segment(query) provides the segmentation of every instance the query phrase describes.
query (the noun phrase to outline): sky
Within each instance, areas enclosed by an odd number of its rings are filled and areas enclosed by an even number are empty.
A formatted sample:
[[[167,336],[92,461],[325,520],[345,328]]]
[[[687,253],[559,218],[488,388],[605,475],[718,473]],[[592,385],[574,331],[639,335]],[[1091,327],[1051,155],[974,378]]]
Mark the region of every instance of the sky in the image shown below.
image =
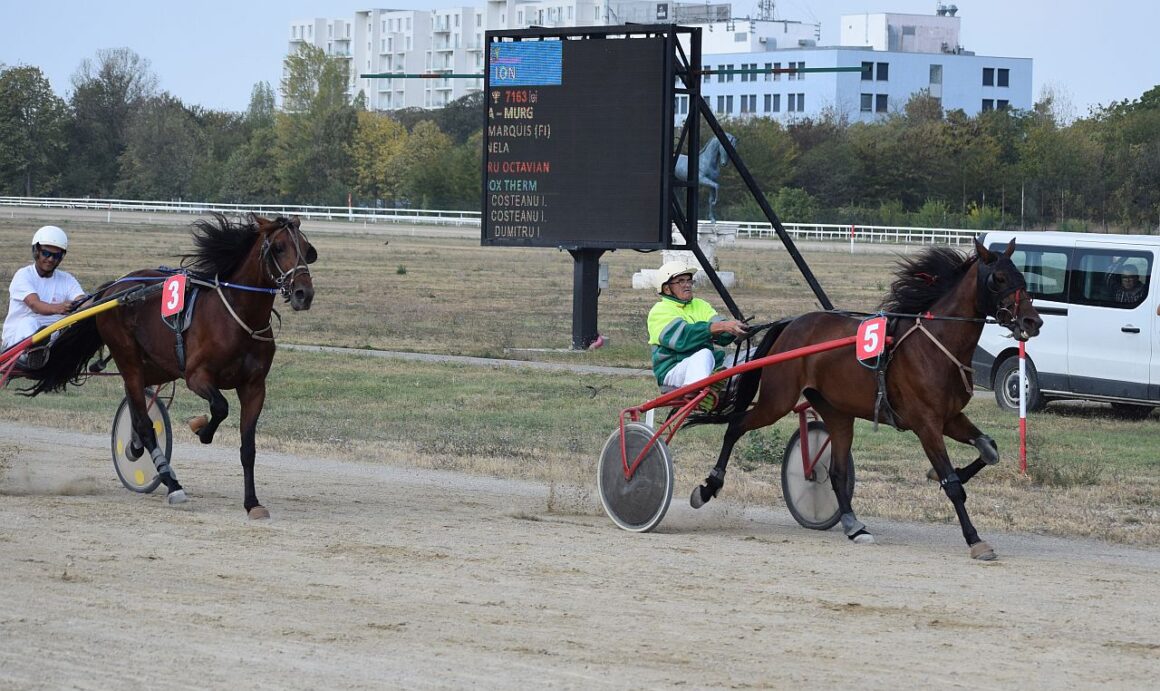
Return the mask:
[[[254,85],[264,80],[277,90],[292,21],[317,17],[350,19],[357,10],[375,8],[374,4],[327,0],[116,0],[99,4],[89,0],[0,0],[0,64],[38,66],[60,96],[69,98],[72,77],[85,58],[93,58],[100,49],[127,47],[149,61],[161,87],[186,103],[216,110],[245,111]],[[1137,98],[1160,82],[1160,41],[1155,37],[1160,25],[1160,3],[1155,0],[1054,0],[942,0],[957,5],[962,19],[960,39],[965,49],[980,55],[1033,58],[1033,99],[1038,101],[1046,85],[1061,97],[1073,117],[1084,117],[1092,107]],[[820,45],[837,45],[841,15],[884,12],[934,14],[937,0],[778,0],[775,4],[776,17],[822,24]],[[451,0],[394,0],[376,7],[427,9],[484,4]],[[757,0],[733,2],[736,17],[757,16]]]

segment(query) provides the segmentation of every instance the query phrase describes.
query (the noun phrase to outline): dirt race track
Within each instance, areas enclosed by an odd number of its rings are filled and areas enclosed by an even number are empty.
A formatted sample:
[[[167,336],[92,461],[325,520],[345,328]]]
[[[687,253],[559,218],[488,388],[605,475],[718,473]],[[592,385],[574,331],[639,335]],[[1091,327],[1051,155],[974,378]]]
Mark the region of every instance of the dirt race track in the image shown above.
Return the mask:
[[[682,486],[659,532],[640,536],[619,531],[603,515],[547,513],[547,487],[405,468],[406,458],[316,460],[259,452],[259,495],[274,514],[270,522],[248,522],[242,512],[240,471],[234,448],[176,446],[176,469],[194,499],[182,509],[164,508],[160,494],[135,495],[121,488],[111,467],[106,437],[0,423],[0,688],[457,688],[936,687],[984,688],[1079,687],[1153,688],[1160,673],[1160,552],[1026,535],[988,534],[1001,559],[989,565],[970,561],[956,525],[909,525],[866,520],[880,537],[877,546],[853,546],[839,533],[800,530],[783,509],[743,509],[724,497],[696,513],[687,507]],[[593,506],[591,489],[580,491],[577,505]]]

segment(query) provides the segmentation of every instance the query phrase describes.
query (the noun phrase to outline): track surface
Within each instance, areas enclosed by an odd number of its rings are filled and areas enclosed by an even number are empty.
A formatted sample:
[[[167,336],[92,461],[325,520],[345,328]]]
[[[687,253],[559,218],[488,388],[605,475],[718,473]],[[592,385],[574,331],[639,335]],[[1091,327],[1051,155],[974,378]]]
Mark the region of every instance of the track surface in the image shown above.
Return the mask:
[[[592,488],[555,489],[554,504],[569,496],[576,513],[548,513],[549,487],[406,468],[406,457],[315,459],[259,452],[259,495],[274,514],[270,522],[248,523],[241,508],[241,478],[235,449],[177,444],[174,463],[193,500],[183,509],[164,508],[159,495],[134,495],[121,488],[110,464],[106,437],[0,423],[0,687],[7,689],[72,688],[380,688],[384,687],[599,688],[844,686],[854,688],[1151,687],[1160,673],[1160,551],[1018,534],[988,534],[1001,559],[991,564],[971,562],[956,525],[916,525],[867,520],[881,541],[870,547],[851,546],[838,532],[819,533],[798,529],[781,507],[747,511],[723,497],[696,513],[686,506],[682,486],[659,532],[639,536],[619,531],[602,515],[593,515]]]

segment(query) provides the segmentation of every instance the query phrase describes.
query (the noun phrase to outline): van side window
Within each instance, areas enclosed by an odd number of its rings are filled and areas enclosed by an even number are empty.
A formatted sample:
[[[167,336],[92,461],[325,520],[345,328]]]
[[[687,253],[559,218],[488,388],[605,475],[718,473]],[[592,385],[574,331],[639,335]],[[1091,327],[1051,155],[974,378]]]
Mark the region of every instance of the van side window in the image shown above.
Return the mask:
[[[1121,250],[1084,250],[1077,250],[1072,281],[1072,303],[1083,304],[1125,309],[1134,308],[1144,301],[1148,294],[1152,260],[1151,253],[1126,253]]]
[[[1016,267],[1022,272],[1027,283],[1028,292],[1035,298],[1063,302],[1067,302],[1067,271],[1068,257],[1067,252],[1059,249],[1030,246],[1018,246],[1011,258]],[[1002,251],[1004,246],[995,246],[992,250]]]

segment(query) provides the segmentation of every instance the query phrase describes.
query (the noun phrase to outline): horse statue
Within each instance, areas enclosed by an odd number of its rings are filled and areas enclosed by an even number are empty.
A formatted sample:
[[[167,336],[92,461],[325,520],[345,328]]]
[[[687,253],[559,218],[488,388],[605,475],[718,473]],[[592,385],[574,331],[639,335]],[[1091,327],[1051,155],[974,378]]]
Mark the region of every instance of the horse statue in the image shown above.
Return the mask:
[[[720,169],[730,161],[727,154],[719,139],[713,138],[702,148],[698,156],[698,185],[703,185],[709,188],[709,222],[715,222],[715,208],[718,194]],[[681,180],[688,182],[688,157],[683,154],[678,156],[674,171],[675,176]],[[726,137],[732,146],[736,147],[737,139],[734,135],[726,133]]]
[[[122,305],[66,327],[51,347],[51,355],[45,367],[24,374],[35,383],[23,391],[28,395],[63,390],[68,384],[79,385],[89,373],[89,361],[106,345],[120,373],[130,405],[135,453],[149,452],[167,492],[167,504],[180,504],[188,498],[158,442],[147,409],[146,388],[183,378],[188,388],[209,403],[210,417],[195,418],[190,425],[202,443],[209,445],[230,407],[220,391],[235,388],[241,405],[240,456],[244,477],[244,508],[251,519],[263,519],[271,514],[257,499],[254,480],[255,430],[266,396],[266,381],[276,348],[271,319],[275,296],[280,294],[295,311],[310,309],[314,294],[309,265],[317,259],[317,252],[304,235],[296,218],[250,216],[246,222],[232,222],[216,212],[212,221],[200,220],[193,224],[194,252],[183,256],[188,282],[196,287],[185,300],[186,306],[176,329],[159,317],[162,296],[161,283],[177,270],[138,270],[102,286],[89,298],[93,304],[120,298]]]
[[[829,431],[831,447],[830,481],[837,498],[842,526],[848,538],[856,543],[873,542],[873,536],[852,509],[852,484],[848,484],[855,417],[877,422],[880,417],[898,429],[916,433],[942,487],[954,507],[972,558],[982,560],[996,559],[995,551],[980,538],[967,513],[964,484],[985,466],[999,462],[997,444],[961,412],[974,394],[970,363],[985,321],[991,317],[1021,342],[1037,335],[1043,323],[1027,294],[1024,277],[1010,259],[1015,247],[1013,239],[1002,253],[989,251],[976,240],[974,256],[966,257],[955,249],[933,246],[914,258],[901,260],[894,280],[882,304],[892,342],[874,370],[859,362],[846,347],[792,359],[742,374],[718,461],[703,485],[695,487],[689,502],[697,509],[721,490],[731,450],[744,433],[775,423],[793,409],[803,395],[821,417]],[[855,335],[862,317],[838,312],[814,312],[777,324],[765,335],[755,358]],[[952,467],[943,436],[978,449],[979,457],[965,468]]]

